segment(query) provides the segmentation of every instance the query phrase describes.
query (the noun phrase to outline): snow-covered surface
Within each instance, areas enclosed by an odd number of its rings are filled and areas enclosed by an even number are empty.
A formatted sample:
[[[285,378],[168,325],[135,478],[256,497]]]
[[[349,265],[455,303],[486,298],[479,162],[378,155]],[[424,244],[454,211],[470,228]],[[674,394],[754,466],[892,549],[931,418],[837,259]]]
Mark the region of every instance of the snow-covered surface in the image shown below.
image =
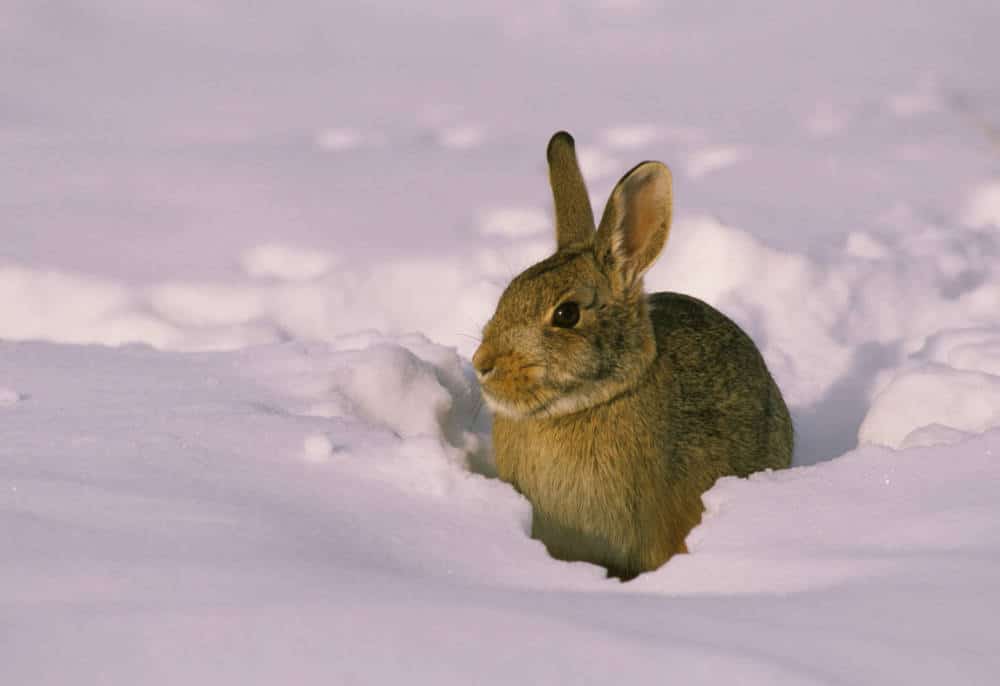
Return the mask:
[[[0,8],[0,529],[0,682],[7,683],[604,683],[629,679],[691,683],[997,683],[1000,665],[992,624],[1000,595],[1000,105],[996,3],[734,3],[725,9],[692,3],[321,3],[248,9],[243,2],[48,3],[13,0]],[[493,476],[485,412],[466,358],[509,276],[552,250],[543,145],[559,127],[573,131],[598,212],[617,176],[643,158],[661,158],[674,168],[676,213],[672,237],[646,285],[697,294],[736,318],[758,342],[792,406],[799,437],[794,470],[720,481],[705,497],[708,514],[687,540],[691,553],[625,585],[606,580],[595,566],[554,562],[529,536],[529,505]]]
[[[706,497],[707,519],[689,538],[690,553],[628,584],[608,580],[592,565],[555,562],[528,535],[530,507],[502,482],[481,476],[485,422],[476,420],[477,403],[463,363],[452,351],[421,339],[359,335],[322,344],[285,343],[231,353],[171,354],[133,346],[117,349],[19,342],[0,344],[0,375],[26,399],[0,411],[5,561],[1,571],[6,681],[13,683],[289,683],[489,682],[592,683],[629,677],[656,680],[667,670],[690,683],[894,683],[989,683],[1000,668],[993,628],[1000,589],[1000,430],[944,448],[906,450],[866,447],[819,465],[719,482]]]

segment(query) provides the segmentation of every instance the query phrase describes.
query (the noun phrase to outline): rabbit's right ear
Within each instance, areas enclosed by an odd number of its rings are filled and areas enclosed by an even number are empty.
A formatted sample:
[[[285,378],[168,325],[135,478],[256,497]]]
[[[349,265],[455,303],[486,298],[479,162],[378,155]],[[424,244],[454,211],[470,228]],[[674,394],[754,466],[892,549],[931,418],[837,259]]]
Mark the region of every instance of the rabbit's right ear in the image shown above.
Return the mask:
[[[553,135],[547,147],[547,155],[550,183],[552,190],[555,209],[557,245],[560,250],[575,245],[586,245],[594,239],[595,223],[589,197],[576,157],[574,140],[570,134],[563,130]]]
[[[638,165],[626,174],[615,187],[607,204],[595,242],[595,253],[606,272],[613,277],[613,282],[626,291],[639,283],[643,274],[653,263],[663,248],[669,233],[672,210],[672,178],[669,170],[663,163],[648,161]]]

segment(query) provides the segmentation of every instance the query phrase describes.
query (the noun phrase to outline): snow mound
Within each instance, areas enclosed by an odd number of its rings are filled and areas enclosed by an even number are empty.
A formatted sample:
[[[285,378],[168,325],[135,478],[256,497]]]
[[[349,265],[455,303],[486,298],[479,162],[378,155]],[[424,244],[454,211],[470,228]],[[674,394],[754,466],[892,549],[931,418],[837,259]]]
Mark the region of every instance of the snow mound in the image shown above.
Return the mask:
[[[990,325],[1000,306],[1000,235],[925,216],[902,202],[880,216],[877,225],[848,232],[839,247],[817,256],[768,245],[749,231],[704,214],[678,214],[662,257],[645,278],[648,290],[674,290],[702,298],[735,319],[756,339],[794,412],[800,439],[797,460],[806,463],[832,457],[852,448],[874,393],[936,332]],[[470,356],[503,288],[516,273],[553,251],[548,215],[536,209],[483,212],[479,230],[493,239],[459,261],[449,256],[409,256],[368,265],[336,262],[331,254],[282,243],[260,243],[241,256],[247,278],[212,281],[167,281],[139,287],[105,279],[12,265],[0,267],[0,300],[14,315],[0,320],[0,336],[13,340],[42,339],[62,342],[115,344],[142,342],[172,350],[228,350],[284,340],[329,340],[368,328],[396,336],[414,330]],[[937,421],[929,408],[919,421],[981,432],[993,420],[982,411],[973,422]],[[981,349],[970,372],[994,374],[996,366]],[[978,403],[992,403],[991,379],[979,376]],[[970,376],[951,376],[956,394],[967,393]],[[876,440],[901,446],[901,428]],[[899,381],[897,393],[911,390],[916,378]],[[963,362],[955,356],[942,362],[961,370]]]
[[[15,265],[0,266],[0,308],[5,314],[0,320],[0,339],[17,340],[45,340],[69,343],[100,343],[116,345],[132,342],[143,342],[165,348],[176,345],[181,333],[170,324],[147,314],[134,293],[124,285],[103,278],[69,274],[47,269],[32,269]]]
[[[224,284],[199,284],[175,283],[156,286],[149,292],[149,305],[155,313],[177,325],[194,328],[237,326],[262,317],[266,311],[266,292],[262,289],[250,287]]]
[[[357,445],[323,434],[310,435],[304,440],[302,454],[305,460],[315,462],[352,458],[368,465],[358,469],[404,486],[442,494],[453,488],[455,479],[464,479],[468,470],[490,474],[494,472],[488,453],[488,414],[484,411],[472,368],[452,349],[436,345],[420,335],[389,337],[374,333],[362,333],[333,339],[327,344],[293,344],[266,349],[252,349],[245,354],[256,377],[289,398],[284,410],[298,416],[328,419],[350,433],[367,437]]]
[[[822,256],[796,253],[765,244],[746,231],[725,224],[714,217],[683,215],[676,219],[661,261],[647,274],[649,290],[674,290],[700,297],[735,319],[755,338],[793,409],[800,439],[797,460],[813,461],[819,454],[831,457],[854,447],[854,439],[879,383],[907,364],[907,357],[940,331],[991,325],[1000,306],[1000,237],[955,224],[942,225],[916,216],[909,207],[899,206],[881,218],[878,230],[849,233],[841,251],[830,251]],[[975,372],[994,370],[991,349],[962,349],[947,363],[961,367],[961,355],[973,355]],[[992,421],[984,416],[965,428],[981,430]],[[965,386],[954,376],[956,394]],[[993,396],[983,388],[982,402]]]
[[[908,558],[935,550],[975,549],[990,540],[990,513],[997,486],[980,482],[981,476],[995,472],[1000,432],[994,432],[985,440],[956,449],[923,450],[904,453],[869,446],[813,467],[754,474],[748,479],[722,478],[703,498],[707,509],[702,522],[686,540],[691,555],[678,557],[656,573],[640,577],[628,587],[636,592],[703,593],[794,593],[900,574],[909,564]],[[843,503],[852,503],[848,513]]]
[[[867,415],[859,430],[859,441],[901,448],[955,442],[1000,426],[1000,329],[970,329],[937,333],[898,370],[877,394]]]

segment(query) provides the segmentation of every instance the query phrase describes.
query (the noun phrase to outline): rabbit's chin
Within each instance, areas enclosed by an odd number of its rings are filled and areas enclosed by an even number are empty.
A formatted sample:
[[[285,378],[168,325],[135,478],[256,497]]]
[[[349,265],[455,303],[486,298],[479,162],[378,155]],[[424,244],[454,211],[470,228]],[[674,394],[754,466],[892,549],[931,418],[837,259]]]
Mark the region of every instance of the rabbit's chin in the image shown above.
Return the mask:
[[[522,394],[519,398],[513,399],[500,397],[485,386],[481,386],[482,395],[487,405],[496,413],[511,419],[523,420],[527,419],[544,420],[574,414],[612,401],[623,393],[635,387],[637,379],[629,377],[614,379],[604,379],[598,382],[585,382],[578,385],[569,392],[559,392],[543,386],[536,388],[535,392]]]
[[[590,392],[581,392],[555,395],[540,392],[532,395],[524,400],[511,400],[498,397],[486,388],[481,388],[483,397],[486,403],[494,412],[510,419],[522,420],[527,419],[549,419],[576,413],[607,401],[619,394],[623,389],[616,384],[611,384],[589,389]]]
[[[544,402],[535,401],[534,403],[516,402],[496,397],[485,388],[481,388],[483,398],[488,407],[495,413],[511,419],[526,419],[534,416],[546,407]]]

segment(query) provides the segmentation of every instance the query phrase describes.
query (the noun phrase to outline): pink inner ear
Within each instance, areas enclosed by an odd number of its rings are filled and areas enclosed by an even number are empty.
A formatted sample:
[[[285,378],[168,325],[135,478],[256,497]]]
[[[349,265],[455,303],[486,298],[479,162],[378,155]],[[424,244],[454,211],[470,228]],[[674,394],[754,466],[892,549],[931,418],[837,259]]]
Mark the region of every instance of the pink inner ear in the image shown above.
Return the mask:
[[[624,247],[628,256],[634,256],[648,243],[651,233],[656,227],[658,211],[655,188],[655,182],[646,180],[630,197],[623,226],[624,230]]]

